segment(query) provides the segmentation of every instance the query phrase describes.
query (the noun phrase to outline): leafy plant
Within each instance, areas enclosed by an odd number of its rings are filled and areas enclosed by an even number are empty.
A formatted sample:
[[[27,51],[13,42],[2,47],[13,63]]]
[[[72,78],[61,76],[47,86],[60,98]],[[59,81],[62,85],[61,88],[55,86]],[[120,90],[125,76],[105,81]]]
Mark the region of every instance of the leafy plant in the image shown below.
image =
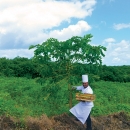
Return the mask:
[[[64,78],[66,78],[68,81],[68,89],[70,93],[69,98],[70,98],[69,102],[71,108],[72,106],[72,97],[71,86],[74,82],[74,80],[77,75],[73,75],[74,70],[76,66],[75,65],[74,63],[78,63],[89,64],[92,69],[93,64],[96,67],[102,64],[102,57],[105,56],[103,52],[104,51],[106,51],[106,48],[102,46],[92,46],[88,43],[91,41],[92,36],[93,35],[89,34],[83,37],[75,36],[65,41],[58,41],[58,40],[54,38],[50,38],[41,44],[33,45],[30,46],[29,49],[34,49],[34,55],[33,59],[39,63],[41,63],[41,66],[40,73],[43,79],[51,77],[52,79],[52,81],[58,81]],[[56,63],[55,64],[55,66],[51,66],[54,65],[52,62]]]

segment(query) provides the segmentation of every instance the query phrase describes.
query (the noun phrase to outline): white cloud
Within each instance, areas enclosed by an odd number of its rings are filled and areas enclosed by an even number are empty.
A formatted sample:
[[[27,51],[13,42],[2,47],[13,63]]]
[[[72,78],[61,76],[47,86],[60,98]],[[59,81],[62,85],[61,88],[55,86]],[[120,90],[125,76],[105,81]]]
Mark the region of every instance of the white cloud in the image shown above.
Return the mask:
[[[29,36],[26,37],[25,35],[23,39],[25,38],[26,42],[25,40],[25,43],[33,43],[34,41],[38,43],[42,43],[43,41],[43,39],[47,39],[49,37],[57,38],[59,40],[65,40],[75,35],[81,35],[82,32],[90,30],[91,28],[88,24],[87,22],[83,21],[79,21],[78,23],[74,25],[70,25],[66,28],[64,28],[61,30],[55,30],[51,31],[48,33],[42,33],[44,34],[38,33],[39,34],[35,36],[34,37],[32,33],[32,36],[30,38],[26,38]],[[0,55],[1,57],[5,57],[12,58],[17,56],[21,56],[30,57],[28,58],[32,57],[33,53],[31,51],[31,54],[29,50],[29,53],[27,50],[29,49],[13,49],[16,45],[14,44],[13,43],[12,50],[8,49],[10,50],[0,50]],[[25,46],[24,43],[22,44],[23,48]],[[22,36],[18,38],[18,39],[21,39],[22,37]],[[17,38],[15,39],[16,41],[17,39]]]
[[[124,23],[120,23],[122,24],[115,24],[113,25],[114,29],[118,30],[126,28],[130,28],[130,23],[126,24]]]
[[[116,57],[114,59],[113,57],[113,62],[119,62],[120,60],[120,58]]]
[[[52,37],[56,38],[60,40],[64,40],[69,38],[73,36],[81,35],[83,31],[84,32],[87,31],[91,29],[91,28],[90,24],[89,26],[87,22],[83,21],[79,21],[76,25],[69,25],[68,28],[64,28],[61,30],[55,30],[50,32],[49,36]]]
[[[122,40],[121,42],[117,43],[110,43],[112,42],[108,43],[109,44],[105,47],[107,47],[107,51],[105,53],[105,57],[103,59],[103,64],[110,65],[129,65],[130,63],[130,50],[129,52],[130,48],[130,41]]]
[[[104,40],[103,43],[112,43],[116,41],[114,38],[108,38]]]
[[[1,18],[0,20],[0,24],[4,26],[3,27],[4,29],[7,25],[11,25],[6,28],[7,33],[9,30],[10,32],[10,27],[16,28],[20,28],[21,30],[26,32],[28,31],[30,32],[35,30],[36,29],[46,29],[54,27],[60,25],[62,21],[67,21],[71,18],[86,18],[84,17],[89,16],[92,14],[93,8],[92,8],[95,4],[96,3],[95,0],[92,0],[91,2],[88,0],[87,0],[84,2],[77,2],[79,1],[72,3],[74,2],[56,1],[50,1],[42,2],[42,0],[31,0],[27,2],[26,0],[18,1],[15,4],[15,0],[13,2],[9,0],[4,0],[2,0],[2,1],[0,4],[0,8],[1,10],[2,6],[6,1],[6,4],[11,6],[5,7],[0,13]],[[7,3],[7,1],[8,1],[8,4]]]
[[[33,50],[23,49],[10,49],[6,50],[0,50],[0,57],[4,57],[12,59],[19,56],[20,57],[32,58],[33,56],[33,51],[35,50],[31,49]]]
[[[45,1],[39,0],[1,0],[0,3],[0,17],[1,15],[0,22],[0,45],[1,49],[6,49],[10,47],[15,48],[15,47],[24,48],[30,45],[31,44],[36,44],[42,41],[51,36],[57,35],[64,37],[68,37],[67,35],[68,29],[70,35],[80,34],[83,32],[81,31],[86,31],[91,27],[84,21],[81,20],[88,16],[92,15],[93,8],[96,3],[96,0],[92,0],[78,1],[73,0],[67,1],[63,0],[59,1],[53,0],[43,0]],[[74,18],[78,21],[79,20],[80,20],[77,24],[73,24],[71,19]],[[61,27],[63,22],[66,22],[66,29]],[[57,30],[52,29],[55,27],[59,27],[63,29]],[[68,23],[73,25],[68,26],[67,28],[68,24]],[[47,32],[48,28],[50,31],[50,33]]]

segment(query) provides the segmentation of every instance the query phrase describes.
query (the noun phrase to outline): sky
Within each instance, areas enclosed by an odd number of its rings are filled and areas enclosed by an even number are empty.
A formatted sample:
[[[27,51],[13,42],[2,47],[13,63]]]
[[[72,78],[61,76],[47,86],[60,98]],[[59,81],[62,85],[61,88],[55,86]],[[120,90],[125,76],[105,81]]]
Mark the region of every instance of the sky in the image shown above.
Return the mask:
[[[91,40],[90,44],[96,46],[100,45],[105,47],[108,49],[105,53],[105,57],[102,58],[103,65],[112,66],[130,65],[130,9],[129,4],[130,6],[130,0],[0,0],[0,58],[5,57],[11,59],[19,56],[20,57],[32,58],[35,50],[29,50],[29,45],[35,45],[40,44],[45,41],[49,38],[55,38],[61,41],[66,40],[74,36],[83,36],[87,34],[92,34],[93,36]]]

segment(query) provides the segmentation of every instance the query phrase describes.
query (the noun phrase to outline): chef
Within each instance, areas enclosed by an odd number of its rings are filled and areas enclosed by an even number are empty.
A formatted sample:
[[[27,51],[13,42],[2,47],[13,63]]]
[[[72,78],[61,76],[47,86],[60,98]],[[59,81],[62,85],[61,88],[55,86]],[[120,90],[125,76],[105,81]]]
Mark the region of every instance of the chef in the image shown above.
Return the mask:
[[[87,130],[92,130],[91,122],[90,113],[93,106],[94,108],[94,105],[92,101],[80,101],[79,103],[72,108],[71,107],[70,111],[78,120],[82,122],[83,125],[86,121],[87,128],[85,129]],[[80,90],[82,94],[83,93],[93,94],[93,90],[91,88],[88,83],[88,75],[82,75],[82,86],[73,87],[73,89]]]

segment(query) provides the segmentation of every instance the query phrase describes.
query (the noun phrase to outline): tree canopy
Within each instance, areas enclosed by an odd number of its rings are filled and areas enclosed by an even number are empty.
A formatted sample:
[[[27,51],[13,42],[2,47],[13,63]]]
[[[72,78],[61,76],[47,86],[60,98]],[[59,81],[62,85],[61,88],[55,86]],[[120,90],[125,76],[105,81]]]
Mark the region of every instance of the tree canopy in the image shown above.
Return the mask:
[[[98,46],[93,46],[88,43],[91,42],[92,35],[90,34],[89,34],[82,37],[78,36],[74,36],[71,38],[65,41],[58,41],[58,40],[54,38],[50,38],[46,40],[46,41],[41,44],[33,45],[31,45],[29,49],[33,49],[35,48],[34,54],[34,58],[35,58],[43,62],[44,63],[52,61],[59,62],[68,61],[72,63],[79,62],[90,64],[98,64],[96,65],[102,64],[102,55],[103,57],[105,56],[103,52],[104,51],[106,51],[106,48],[100,45]]]
[[[49,72],[48,70],[51,70],[52,73],[52,66],[49,67],[50,64],[48,63],[54,62],[56,63],[55,70],[56,71],[57,69],[58,74],[67,74],[65,75],[71,74],[71,70],[75,69],[74,68],[74,63],[80,63],[85,64],[98,66],[102,64],[102,57],[104,57],[104,51],[106,51],[106,48],[100,45],[98,46],[93,46],[90,44],[92,36],[91,34],[87,34],[82,37],[78,36],[74,36],[64,41],[58,41],[58,40],[54,38],[50,38],[45,41],[42,44],[32,45],[28,48],[30,49],[34,49],[34,55],[33,59],[34,59],[40,63],[45,65],[43,66],[46,67],[46,71]],[[44,73],[46,73],[45,71]],[[86,73],[85,71],[84,73]]]
[[[74,73],[73,74],[75,67],[75,63],[80,63],[92,65],[98,66],[102,64],[102,57],[105,56],[103,52],[104,51],[106,51],[106,48],[102,46],[93,46],[88,43],[91,42],[92,35],[90,34],[89,34],[82,37],[78,36],[74,36],[71,38],[67,40],[63,41],[58,41],[58,40],[54,38],[50,38],[41,44],[33,45],[31,45],[29,49],[35,49],[34,51],[34,55],[33,59],[37,61],[42,64],[43,67],[41,69],[41,76],[42,74],[44,78],[51,74],[48,73],[52,73],[51,78],[53,77],[53,82],[55,78],[55,82],[56,81],[60,79],[66,78],[68,83],[69,97],[69,106],[72,107],[72,98],[71,85],[77,81],[77,75],[73,75]],[[55,67],[50,65],[53,65],[52,62],[55,62]],[[87,72],[82,72],[85,73]]]

